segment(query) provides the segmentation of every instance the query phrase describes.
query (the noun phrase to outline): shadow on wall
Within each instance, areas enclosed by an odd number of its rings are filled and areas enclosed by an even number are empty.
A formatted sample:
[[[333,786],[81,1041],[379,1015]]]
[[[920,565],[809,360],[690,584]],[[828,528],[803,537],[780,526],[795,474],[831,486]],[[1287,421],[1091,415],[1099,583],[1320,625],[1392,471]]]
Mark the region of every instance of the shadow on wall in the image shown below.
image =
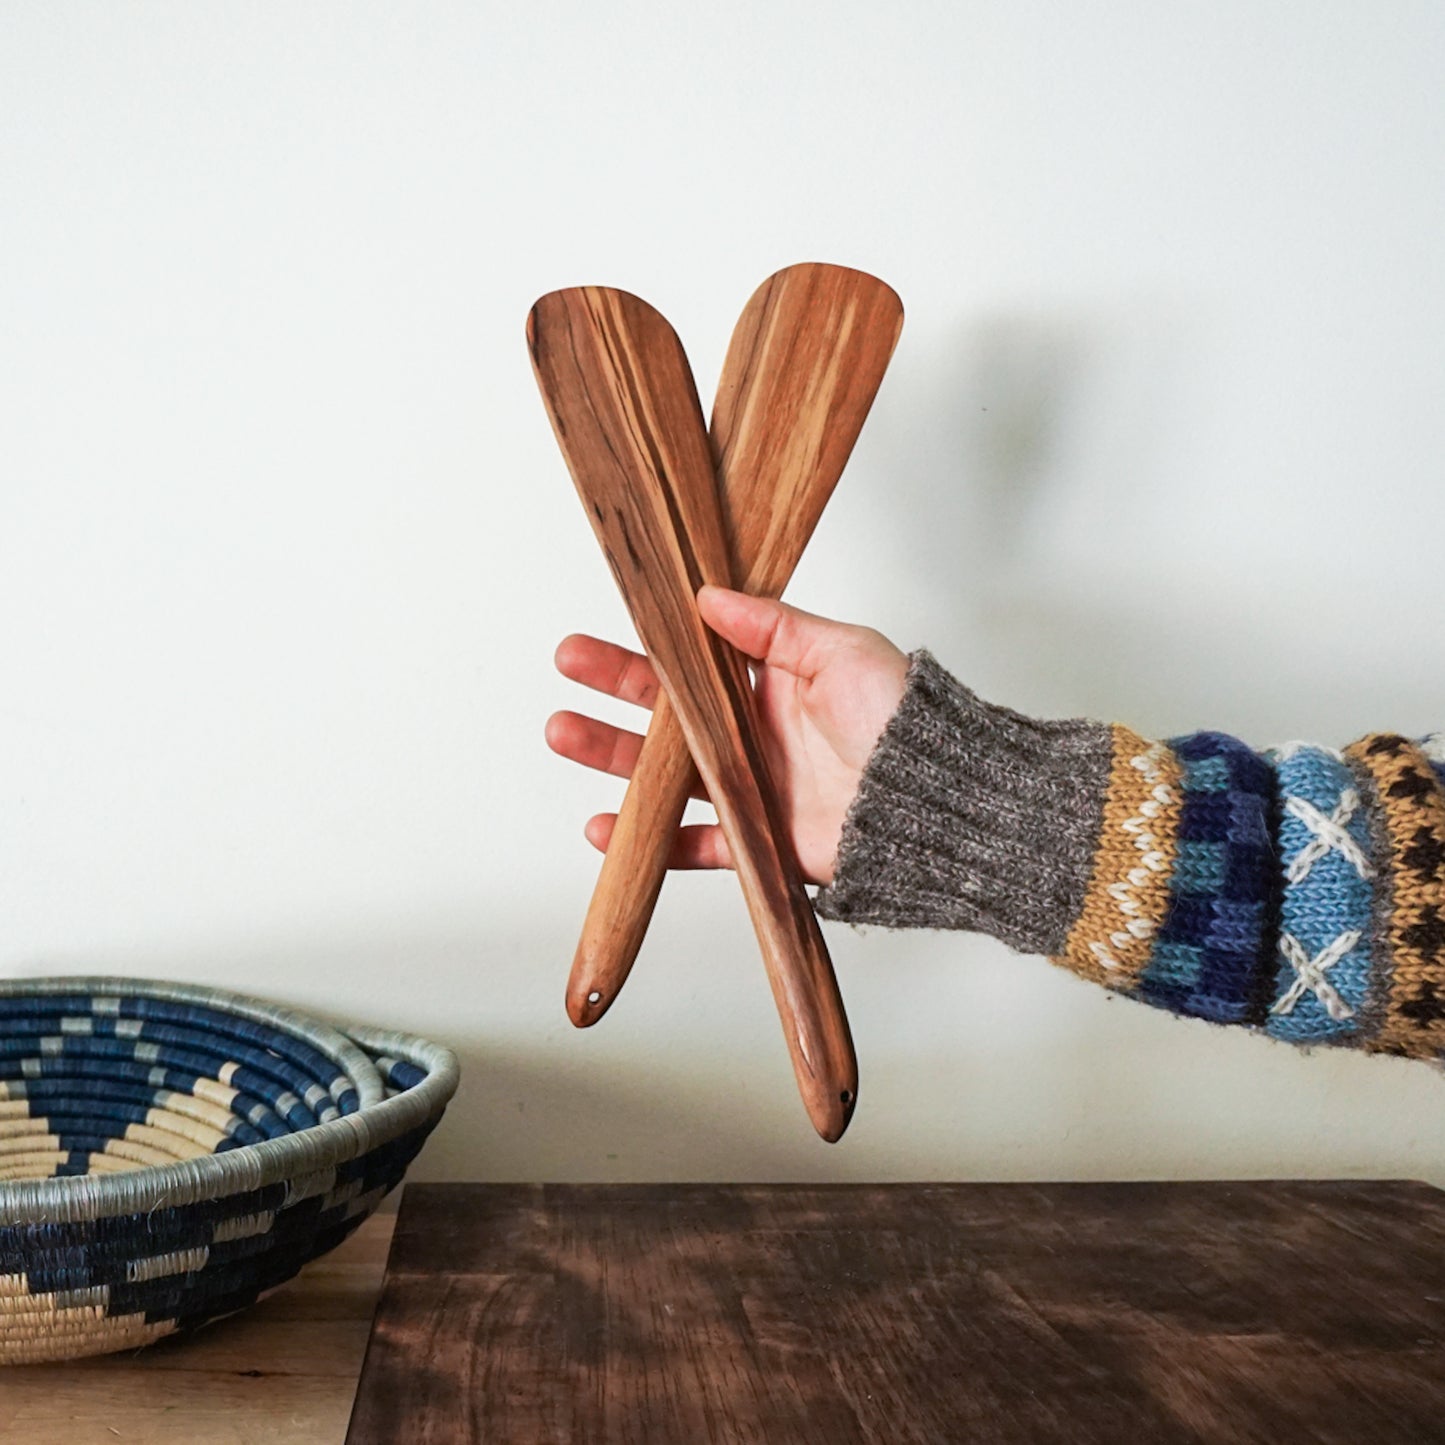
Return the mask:
[[[1354,595],[1300,545],[1289,494],[1271,490],[1255,516],[1239,516],[1239,491],[1215,507],[1194,494],[1202,484],[1189,451],[1192,437],[1210,442],[1207,380],[1188,375],[1200,346],[1196,323],[1166,303],[1090,315],[1047,314],[994,317],[933,335],[928,351],[908,357],[898,386],[917,401],[907,414],[884,407],[873,465],[885,467],[890,486],[875,494],[867,524],[910,615],[890,621],[906,639],[921,639],[982,696],[1038,715],[1119,718],[1159,737],[1206,727],[1232,731],[1260,747],[1303,735],[1339,743],[1384,725],[1417,734],[1439,727],[1438,683],[1417,661],[1435,650],[1423,610],[1408,607],[1372,633],[1359,616],[1358,590],[1388,595],[1389,575],[1366,575],[1356,558]],[[1256,549],[1246,555],[1232,544],[1248,526]]]
[[[687,1071],[635,1060],[624,1069],[574,1053],[568,1058],[533,1048],[468,1041],[459,1049],[464,1083],[453,1111],[427,1150],[422,1166],[429,1178],[598,1182],[654,1178],[785,1180],[807,1173],[814,1142],[801,1110],[770,1138],[767,1119],[751,1114],[745,1101],[731,1110],[720,1101],[717,1063]]]
[[[974,496],[972,545],[976,581],[985,588],[1030,549],[1030,533],[1061,483],[1060,473],[1087,380],[1100,350],[1096,329],[1082,322],[997,319],[974,330],[960,351],[964,361],[963,396],[968,403],[958,410],[963,488]]]
[[[873,481],[843,494],[853,555],[840,575],[845,589],[855,576],[870,577],[872,616],[838,612],[879,626],[906,647],[925,645],[983,696],[1026,710],[1080,709],[1098,695],[1102,714],[1137,702],[1128,688],[1132,660],[1111,659],[1111,640],[1131,619],[1111,609],[1127,586],[1128,567],[1120,560],[1122,534],[1158,531],[1170,497],[1170,427],[1192,389],[1182,374],[1191,354],[1193,322],[1173,302],[1140,300],[1097,312],[1048,310],[975,317],[908,335],[860,443],[860,466]],[[1167,697],[1167,679],[1147,691]]]
[[[880,565],[911,588],[916,622],[937,652],[957,645],[973,653],[998,607],[1033,583],[1055,537],[1104,527],[1108,516],[1136,508],[1159,467],[1158,434],[1176,392],[1177,359],[1186,354],[1182,327],[1163,305],[1104,314],[1046,313],[993,316],[925,335],[919,349],[901,354],[895,388],[913,404],[882,408],[870,426],[874,466],[886,469],[889,485],[877,490],[868,532],[888,553]]]

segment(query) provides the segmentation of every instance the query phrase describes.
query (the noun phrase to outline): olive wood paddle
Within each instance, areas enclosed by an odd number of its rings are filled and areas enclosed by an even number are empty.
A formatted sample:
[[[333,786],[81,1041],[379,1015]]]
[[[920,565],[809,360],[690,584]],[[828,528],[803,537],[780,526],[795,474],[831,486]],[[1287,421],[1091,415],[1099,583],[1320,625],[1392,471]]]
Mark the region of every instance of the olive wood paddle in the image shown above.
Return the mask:
[[[903,308],[894,291],[879,279],[850,268],[809,262],[776,272],[756,290],[734,329],[719,383],[711,424],[722,512],[734,586],[756,595],[779,596],[793,572],[845,466],[881,382],[902,328]],[[666,693],[660,695],[606,850],[572,966],[566,997],[568,1015],[578,1028],[601,1019],[621,989],[639,951],[667,872],[669,852],[697,776],[681,729]]]
[[[833,1142],[845,1131],[858,1095],[856,1060],[832,965],[796,865],[761,747],[752,691],[743,659],[701,622],[694,600],[702,584],[730,582],[729,560],[717,498],[713,457],[690,369],[676,334],[660,314],[636,297],[609,288],[585,287],[551,293],[537,302],[528,319],[528,338],[537,379],[561,449],[642,641],[677,714],[691,752],[719,815],[761,947],[803,1101],[817,1132]]]

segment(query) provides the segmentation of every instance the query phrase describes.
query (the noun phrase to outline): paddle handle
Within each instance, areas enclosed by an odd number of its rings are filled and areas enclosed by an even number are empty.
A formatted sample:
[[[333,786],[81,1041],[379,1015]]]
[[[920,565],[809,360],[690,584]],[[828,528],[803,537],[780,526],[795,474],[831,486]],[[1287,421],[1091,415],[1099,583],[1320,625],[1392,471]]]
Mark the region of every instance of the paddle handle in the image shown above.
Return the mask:
[[[615,566],[615,574],[666,688],[649,735],[655,762],[641,763],[619,817],[622,845],[608,851],[585,933],[604,970],[622,961],[621,978],[635,957],[666,873],[668,851],[685,806],[696,759],[729,846],[783,1027],[800,1094],[817,1133],[831,1143],[845,1132],[857,1101],[857,1060],[831,961],[793,854],[787,825],[768,775],[750,680],[742,656],[704,628],[703,650],[675,649],[629,569]],[[569,1012],[602,1008],[615,997],[620,978],[604,992],[605,973],[578,999],[569,992]]]
[[[715,805],[754,927],[788,1045],[800,1094],[817,1133],[831,1143],[842,1137],[856,1105],[858,1082],[856,1056],[832,964],[792,849],[789,831],[767,769],[750,678],[742,655],[720,639],[713,639],[720,677],[709,669],[663,681],[673,696],[686,741]]]
[[[624,796],[591,899],[575,953],[565,1001],[569,1018],[577,1027],[587,1027],[602,1017],[619,993],[641,948],[667,873],[669,855],[698,775],[668,694],[659,693],[645,740]]]

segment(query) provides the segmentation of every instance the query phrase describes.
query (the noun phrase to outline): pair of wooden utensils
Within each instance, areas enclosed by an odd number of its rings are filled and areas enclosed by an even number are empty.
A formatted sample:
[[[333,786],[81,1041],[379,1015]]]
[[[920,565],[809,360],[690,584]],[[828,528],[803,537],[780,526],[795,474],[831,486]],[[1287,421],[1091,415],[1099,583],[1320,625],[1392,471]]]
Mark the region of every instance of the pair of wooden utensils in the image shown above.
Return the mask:
[[[845,1131],[858,1097],[856,1057],[834,972],[794,856],[789,831],[768,774],[746,663],[699,618],[695,594],[708,582],[776,598],[791,575],[853,448],[896,344],[904,315],[897,295],[878,279],[848,268],[808,263],[777,272],[755,292],[734,330],[721,376],[709,436],[686,355],[671,325],[642,299],[610,288],[578,287],[549,293],[533,306],[526,329],[535,372],[560,448],[662,688],[608,847],[573,965],[567,996],[568,1016],[580,1027],[596,1022],[615,999],[637,954],[665,876],[669,852],[698,773],[720,820],[757,935],[805,1106],[819,1135],[833,1142]]]

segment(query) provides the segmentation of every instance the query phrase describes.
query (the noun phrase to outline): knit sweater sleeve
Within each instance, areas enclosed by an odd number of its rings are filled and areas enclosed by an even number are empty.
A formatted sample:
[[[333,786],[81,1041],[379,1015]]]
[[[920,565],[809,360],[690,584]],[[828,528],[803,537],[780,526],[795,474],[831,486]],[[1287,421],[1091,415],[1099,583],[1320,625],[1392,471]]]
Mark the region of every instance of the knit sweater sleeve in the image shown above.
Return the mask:
[[[1086,979],[1181,1015],[1256,1028],[1297,1044],[1338,1044],[1417,1057],[1445,1058],[1445,733],[1418,739],[1376,732],[1341,750],[1295,742],[1259,753],[1223,732],[1202,732],[1154,742],[1117,723],[1037,720],[981,700],[922,651],[912,657],[905,695],[874,751],[844,827],[833,882],[816,900],[822,916],[851,922],[970,929],[990,933],[1018,951],[1041,953]]]

